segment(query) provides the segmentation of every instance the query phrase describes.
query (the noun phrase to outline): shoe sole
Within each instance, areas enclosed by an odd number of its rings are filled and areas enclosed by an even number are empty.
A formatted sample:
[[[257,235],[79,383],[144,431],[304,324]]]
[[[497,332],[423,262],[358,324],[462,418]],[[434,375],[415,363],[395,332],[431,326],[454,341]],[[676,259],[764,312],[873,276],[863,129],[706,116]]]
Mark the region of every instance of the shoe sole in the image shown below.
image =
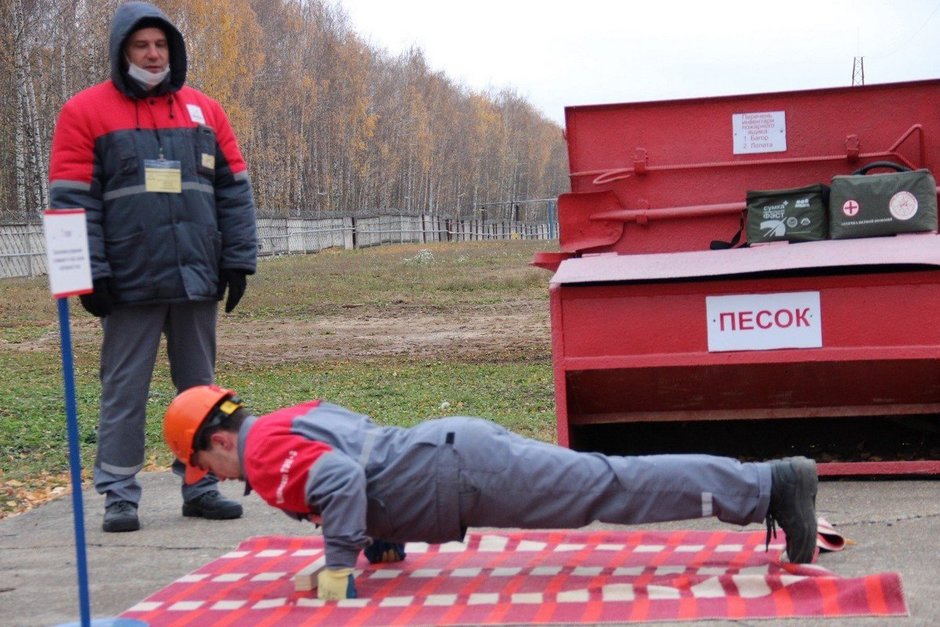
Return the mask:
[[[801,519],[811,521],[805,530],[809,534],[809,538],[805,544],[808,548],[805,555],[790,555],[789,548],[791,544],[789,536],[787,540],[787,557],[791,563],[811,563],[815,555],[817,526],[815,512],[815,503],[818,487],[818,477],[815,460],[803,457],[789,459],[794,475],[795,483],[796,501],[800,510]]]
[[[207,512],[197,507],[190,507],[184,504],[182,510],[182,515],[185,517],[197,517],[212,520],[227,520],[240,518],[244,510],[240,509],[236,511]]]
[[[139,520],[130,521],[117,523],[104,523],[102,526],[103,531],[111,533],[116,532],[126,532],[137,531],[140,527]]]

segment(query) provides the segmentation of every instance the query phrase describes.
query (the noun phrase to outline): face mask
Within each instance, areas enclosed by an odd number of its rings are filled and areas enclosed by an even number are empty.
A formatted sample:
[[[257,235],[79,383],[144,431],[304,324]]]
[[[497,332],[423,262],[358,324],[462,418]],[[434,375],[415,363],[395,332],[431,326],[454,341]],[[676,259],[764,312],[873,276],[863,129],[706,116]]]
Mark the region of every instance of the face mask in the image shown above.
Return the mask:
[[[144,89],[149,90],[161,83],[170,73],[170,68],[169,63],[165,69],[157,73],[153,73],[132,63],[128,59],[128,75],[141,85]]]

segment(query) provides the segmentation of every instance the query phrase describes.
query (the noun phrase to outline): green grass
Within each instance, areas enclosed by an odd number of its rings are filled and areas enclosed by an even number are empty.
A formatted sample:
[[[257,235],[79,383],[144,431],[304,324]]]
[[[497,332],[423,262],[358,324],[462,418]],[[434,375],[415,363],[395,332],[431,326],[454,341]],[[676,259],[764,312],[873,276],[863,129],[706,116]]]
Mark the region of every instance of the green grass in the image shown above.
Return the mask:
[[[264,271],[251,279],[252,307],[235,311],[259,319],[279,319],[337,312],[353,304],[377,309],[390,304],[407,305],[432,309],[464,308],[520,299],[547,296],[548,272],[528,266],[534,252],[552,247],[552,243],[505,241],[488,243],[396,245],[351,251],[325,251],[313,256],[294,256],[264,261]]]
[[[405,316],[412,312],[430,311],[483,316],[493,305],[541,301],[547,310],[548,273],[527,265],[536,251],[554,249],[554,242],[502,242],[485,243],[398,245],[353,251],[326,251],[316,255],[261,260],[258,274],[250,279],[250,297],[221,324],[304,321],[313,316],[340,315],[350,307],[373,316]],[[252,364],[249,345],[241,358],[219,359],[217,381],[238,391],[257,415],[310,398],[322,398],[370,415],[379,423],[408,426],[427,418],[444,415],[468,415],[489,417],[524,435],[551,441],[554,437],[554,399],[550,361],[521,354],[507,359],[505,350],[491,359],[462,360],[459,352],[429,359],[374,357],[336,361],[285,359]],[[67,484],[68,448],[56,309],[44,278],[0,280],[0,515],[21,510],[30,493],[54,483]],[[86,477],[93,463],[99,387],[97,379],[99,334],[95,335],[96,323],[71,299],[72,326],[82,325],[85,340],[75,343],[74,352],[81,455]],[[147,451],[150,467],[168,467],[171,457],[162,440],[161,417],[173,394],[164,352],[160,352],[148,403]]]

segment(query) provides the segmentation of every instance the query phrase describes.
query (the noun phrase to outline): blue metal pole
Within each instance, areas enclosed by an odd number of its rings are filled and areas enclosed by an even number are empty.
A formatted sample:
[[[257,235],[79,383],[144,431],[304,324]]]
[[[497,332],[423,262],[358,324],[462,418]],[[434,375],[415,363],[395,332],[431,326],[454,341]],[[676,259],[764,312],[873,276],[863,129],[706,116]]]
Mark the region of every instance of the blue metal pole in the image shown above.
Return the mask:
[[[67,298],[57,298],[60,327],[63,372],[69,445],[75,539],[81,623],[82,627],[88,627],[90,623],[90,604],[89,599],[82,489],[81,466],[78,425],[69,316],[68,302]]]

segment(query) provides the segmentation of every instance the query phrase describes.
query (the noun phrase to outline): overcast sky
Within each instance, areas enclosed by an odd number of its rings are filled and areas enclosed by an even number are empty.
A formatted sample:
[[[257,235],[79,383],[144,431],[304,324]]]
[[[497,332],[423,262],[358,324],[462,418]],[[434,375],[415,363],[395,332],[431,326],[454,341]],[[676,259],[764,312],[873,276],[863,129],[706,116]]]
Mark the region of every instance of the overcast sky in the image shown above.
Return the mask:
[[[376,47],[395,55],[415,45],[423,50],[431,69],[442,71],[455,82],[476,90],[512,88],[549,118],[563,125],[565,106],[629,102],[850,86],[854,57],[864,56],[865,84],[940,78],[940,0],[713,0],[709,3],[687,0],[335,0],[349,14],[354,30]]]

